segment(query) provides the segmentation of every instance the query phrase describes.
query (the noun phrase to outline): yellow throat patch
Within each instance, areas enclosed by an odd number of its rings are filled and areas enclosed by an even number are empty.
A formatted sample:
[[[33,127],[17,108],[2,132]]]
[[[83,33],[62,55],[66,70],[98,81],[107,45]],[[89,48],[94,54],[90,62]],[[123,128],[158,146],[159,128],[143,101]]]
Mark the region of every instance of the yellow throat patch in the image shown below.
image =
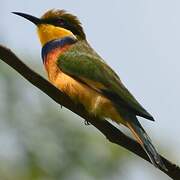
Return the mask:
[[[76,38],[72,32],[66,29],[59,27],[54,26],[49,24],[42,24],[38,26],[37,29],[38,34],[40,41],[42,45],[42,46],[48,42],[55,39],[63,38],[67,36],[74,36],[72,37]]]

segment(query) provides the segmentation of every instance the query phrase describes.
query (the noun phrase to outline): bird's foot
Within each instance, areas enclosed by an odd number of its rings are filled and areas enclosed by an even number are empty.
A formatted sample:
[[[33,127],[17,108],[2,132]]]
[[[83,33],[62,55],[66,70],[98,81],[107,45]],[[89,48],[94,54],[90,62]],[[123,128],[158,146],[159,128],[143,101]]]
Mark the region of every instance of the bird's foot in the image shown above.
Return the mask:
[[[89,123],[86,119],[84,122],[84,124],[88,126],[89,125],[91,125],[90,122]]]

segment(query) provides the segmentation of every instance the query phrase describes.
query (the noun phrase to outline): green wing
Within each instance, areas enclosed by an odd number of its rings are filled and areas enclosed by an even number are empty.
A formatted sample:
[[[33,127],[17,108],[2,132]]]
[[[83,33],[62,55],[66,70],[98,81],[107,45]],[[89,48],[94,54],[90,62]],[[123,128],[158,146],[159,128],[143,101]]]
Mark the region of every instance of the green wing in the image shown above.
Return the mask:
[[[102,93],[110,99],[117,105],[122,106],[130,112],[134,113],[136,115],[144,117],[151,120],[154,120],[152,116],[144,109],[124,86],[115,72],[104,62],[100,56],[96,54],[90,46],[85,42],[82,41],[75,44],[66,52],[60,55],[60,56],[57,62],[58,67],[64,72],[85,83],[89,86]]]

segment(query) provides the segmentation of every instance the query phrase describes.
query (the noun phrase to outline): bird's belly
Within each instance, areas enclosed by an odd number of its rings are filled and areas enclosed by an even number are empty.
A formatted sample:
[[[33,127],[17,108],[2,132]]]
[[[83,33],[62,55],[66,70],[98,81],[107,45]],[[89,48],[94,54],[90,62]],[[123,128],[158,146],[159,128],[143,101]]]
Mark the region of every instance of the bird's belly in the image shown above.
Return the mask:
[[[101,94],[85,84],[60,71],[55,62],[54,54],[52,54],[45,62],[45,66],[50,82],[63,92],[69,96],[72,100],[83,105],[88,112],[100,117],[109,118],[117,122],[118,123],[122,123],[124,124],[122,119],[114,106],[110,100]]]
[[[55,71],[54,75],[50,74],[49,75],[50,81],[59,89],[63,92],[67,94],[72,100],[83,105],[88,112],[93,114],[93,115],[106,118],[110,118],[118,123],[122,123],[124,124],[122,119],[110,100],[93,89],[86,85],[80,82],[66,74],[58,70],[56,71]]]
[[[65,93],[72,99],[76,102],[82,104],[88,112],[98,116],[108,117],[113,115],[110,115],[110,111],[114,111],[113,113],[115,113],[115,108],[113,106],[110,100],[105,97],[93,89],[86,85],[67,75],[62,72],[59,72],[56,78],[52,83],[58,88]]]

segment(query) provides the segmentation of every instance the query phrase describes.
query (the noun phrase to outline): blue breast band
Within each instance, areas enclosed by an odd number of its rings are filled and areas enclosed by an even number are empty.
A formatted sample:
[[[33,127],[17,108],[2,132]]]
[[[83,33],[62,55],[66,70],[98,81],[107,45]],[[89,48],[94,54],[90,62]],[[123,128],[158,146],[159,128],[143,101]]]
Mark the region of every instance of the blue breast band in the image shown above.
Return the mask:
[[[75,43],[77,40],[72,37],[69,36],[61,39],[59,39],[53,40],[46,43],[42,48],[41,54],[43,62],[44,63],[46,57],[49,52],[54,49],[60,47],[64,47],[65,45],[69,45]]]

